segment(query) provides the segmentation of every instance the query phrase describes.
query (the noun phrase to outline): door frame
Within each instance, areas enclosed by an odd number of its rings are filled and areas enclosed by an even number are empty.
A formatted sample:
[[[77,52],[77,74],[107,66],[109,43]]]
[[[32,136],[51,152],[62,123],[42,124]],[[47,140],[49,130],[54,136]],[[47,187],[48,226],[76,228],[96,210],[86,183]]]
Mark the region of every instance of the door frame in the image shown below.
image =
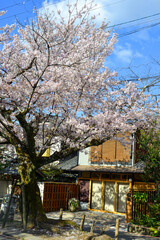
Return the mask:
[[[117,197],[118,187],[118,183],[124,183],[129,184],[129,190],[133,189],[132,188],[132,182],[131,182],[128,180],[122,180],[108,179],[92,178],[88,178],[89,182],[90,180],[89,189],[89,202],[88,206],[89,206],[88,210],[103,212],[113,213],[122,215],[126,215],[126,213],[117,212]],[[115,188],[114,205],[114,211],[111,211],[103,210],[104,200],[103,202],[104,192],[104,182],[114,182],[115,184]],[[91,208],[92,194],[92,182],[94,181],[98,181],[102,182],[101,200],[101,210],[93,209]],[[82,180],[87,178],[79,177],[78,180],[79,183],[79,180]]]

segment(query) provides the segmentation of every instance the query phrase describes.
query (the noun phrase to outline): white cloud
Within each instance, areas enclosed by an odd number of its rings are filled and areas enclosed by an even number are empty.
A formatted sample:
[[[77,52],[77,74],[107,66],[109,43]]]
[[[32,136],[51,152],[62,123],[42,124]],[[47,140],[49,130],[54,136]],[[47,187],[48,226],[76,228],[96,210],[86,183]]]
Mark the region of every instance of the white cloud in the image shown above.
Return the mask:
[[[41,12],[45,11],[50,12],[60,10],[61,14],[62,14],[63,18],[67,20],[68,18],[68,13],[66,5],[68,4],[68,0],[64,0],[56,2],[56,4],[53,0],[49,0],[44,2],[41,9],[40,10]],[[106,8],[103,7],[106,2],[105,0],[99,0],[101,1],[95,0],[94,2],[94,6],[90,13],[93,17],[95,14],[96,18],[97,24],[100,24],[109,14],[109,13]],[[85,2],[87,5],[91,3],[91,0],[79,0],[78,3],[78,9],[80,9],[84,6]],[[76,2],[76,0],[70,0],[69,3],[69,4],[74,5]]]
[[[160,0],[94,0],[97,5],[92,13],[92,14],[97,16],[97,23],[99,24],[106,18],[106,23],[110,21],[109,25],[114,25],[125,22],[151,15],[157,13],[160,8]],[[115,46],[114,51],[111,57],[108,61],[112,61],[112,65],[120,65],[121,62],[123,66],[137,61],[138,64],[148,58],[150,53],[152,53],[152,56],[157,56],[159,48],[160,37],[154,28],[148,28],[131,35],[129,34],[122,38],[119,37],[118,42]],[[70,4],[74,4],[77,0],[47,0],[46,5],[50,11],[54,9],[60,9],[63,17],[67,19],[67,10],[66,5],[69,1]],[[123,33],[127,33],[135,29],[137,29],[143,26],[138,24],[146,21],[145,25],[149,25],[155,22],[158,16],[154,16],[156,17],[149,18],[123,25],[119,26],[118,33],[123,35]],[[84,5],[85,0],[79,0],[79,7]],[[128,28],[131,24],[135,28]],[[87,2],[91,2],[92,0],[87,0]],[[151,34],[153,29],[154,34]],[[148,21],[153,20],[152,23]],[[129,44],[126,43],[129,42]]]
[[[134,55],[134,57],[140,58],[144,58],[144,55],[137,51],[136,51]]]
[[[120,46],[120,45],[116,47],[114,51],[114,55],[116,56],[117,60],[121,61],[119,62],[127,63],[127,64],[131,63],[134,58],[142,58],[143,56],[142,54],[137,51],[135,51],[131,48],[130,44],[126,43],[125,46]]]
[[[132,56],[133,53],[131,49],[122,49],[114,52],[117,57],[120,61],[128,63],[131,62]]]
[[[144,16],[151,15],[157,13],[160,8],[160,1],[158,0],[118,0],[120,1],[114,0],[94,0],[95,4],[97,5],[92,12],[94,16],[95,15],[98,16],[96,21],[100,22],[104,19],[111,24],[115,24],[142,17]],[[64,0],[56,2],[54,0],[44,1],[43,6],[46,6],[49,10],[50,11],[56,8],[60,9],[63,14],[63,18],[67,17],[67,12],[66,5],[69,1],[70,4],[74,4],[77,0]],[[83,6],[86,1],[84,0],[79,0],[78,3],[79,8]],[[88,4],[92,1],[91,0],[87,0],[87,4]]]

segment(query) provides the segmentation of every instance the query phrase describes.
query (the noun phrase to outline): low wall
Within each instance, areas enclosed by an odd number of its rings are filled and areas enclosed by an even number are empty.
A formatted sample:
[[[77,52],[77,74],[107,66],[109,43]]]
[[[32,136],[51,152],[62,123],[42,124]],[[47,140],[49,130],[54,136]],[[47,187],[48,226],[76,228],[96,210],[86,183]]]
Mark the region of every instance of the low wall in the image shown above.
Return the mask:
[[[135,233],[143,234],[144,235],[153,235],[154,229],[156,232],[156,229],[149,227],[145,227],[140,225],[132,224],[128,224],[128,232]],[[157,229],[157,231],[160,231],[160,229]]]

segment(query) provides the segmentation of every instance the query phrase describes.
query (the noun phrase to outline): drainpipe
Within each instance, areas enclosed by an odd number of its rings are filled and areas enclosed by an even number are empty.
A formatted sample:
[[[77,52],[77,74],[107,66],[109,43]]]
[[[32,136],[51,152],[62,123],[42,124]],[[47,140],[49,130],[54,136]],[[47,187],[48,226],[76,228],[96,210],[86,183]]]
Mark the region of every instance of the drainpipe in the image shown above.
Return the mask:
[[[132,139],[132,157],[131,161],[133,162],[131,162],[132,168],[134,165],[135,160],[134,162],[135,158],[134,160],[135,157],[135,134],[133,134]]]

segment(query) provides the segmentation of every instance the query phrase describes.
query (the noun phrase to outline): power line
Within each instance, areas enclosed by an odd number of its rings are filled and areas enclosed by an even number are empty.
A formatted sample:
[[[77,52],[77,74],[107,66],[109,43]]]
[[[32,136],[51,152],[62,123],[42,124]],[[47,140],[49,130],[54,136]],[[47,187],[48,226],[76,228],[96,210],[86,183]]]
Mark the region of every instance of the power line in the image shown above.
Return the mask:
[[[127,21],[121,23],[108,26],[107,28],[111,28],[123,25],[134,22],[149,18],[154,17],[160,15],[160,13],[156,13],[151,15],[150,15],[135,19],[134,19]],[[118,36],[117,38],[123,37],[128,35],[133,34],[147,28],[150,28],[156,26],[160,24],[160,22],[156,23],[154,23],[154,24],[142,27],[129,32],[124,33]],[[97,8],[93,8],[92,11],[102,8],[105,8],[103,7],[115,4],[122,2],[123,1],[118,1],[116,2],[111,4],[107,4]],[[125,27],[125,28],[134,27],[132,26],[127,26],[129,27]],[[46,6],[50,5],[54,5],[52,4],[49,4]],[[144,23],[140,23],[137,25],[145,23],[143,22]],[[153,21],[155,20],[151,20],[149,21]]]
[[[110,6],[118,4],[127,0],[121,0],[119,1],[113,2],[109,4],[102,5],[101,7],[97,7],[93,8],[94,9],[90,11],[92,11],[103,8],[107,6]]]
[[[160,15],[160,13],[157,13],[150,15],[135,19],[134,19],[127,21],[121,23],[108,26],[107,28],[111,28],[123,25],[134,22],[145,19],[157,16],[158,15]],[[125,1],[127,0],[119,0],[121,1],[117,1],[110,4],[106,4],[101,6],[102,7],[96,7],[90,10],[93,11],[99,9],[101,9],[107,6],[109,6],[120,3]],[[48,6],[55,5],[58,3],[49,3],[51,4],[46,4],[48,5],[42,7],[40,8],[44,8]],[[65,0],[64,0],[60,2],[65,2]],[[153,21],[155,20],[150,20]],[[130,27],[132,26],[127,26]],[[142,24],[141,22],[140,24]]]
[[[108,26],[107,28],[111,28],[119,26],[130,23],[141,20],[152,17],[159,15],[160,15],[160,13],[156,13],[151,15],[150,15],[135,19],[129,20],[130,21],[121,22],[121,23]]]
[[[3,10],[11,8],[16,6],[21,5],[25,3],[25,1],[22,2],[13,4],[2,8],[0,8],[0,11],[4,11]]]
[[[108,26],[107,28],[111,28],[123,25],[134,22],[139,21],[143,19],[146,19],[160,15],[160,13],[156,13],[151,15],[150,15],[135,19],[129,20],[130,21],[121,22],[121,23]],[[120,34],[117,38],[120,38],[129,35],[133,34],[142,30],[156,26],[160,24],[160,22],[159,22],[149,25],[136,29],[135,29],[131,31]],[[25,14],[27,12],[32,12],[30,11],[25,11],[18,13],[17,13],[13,15],[1,18],[0,17],[0,21],[10,18],[15,17],[19,15]],[[126,0],[121,0],[119,1],[114,2],[111,4],[107,4],[102,6],[98,8],[93,8],[93,10],[99,9],[104,7],[107,6],[120,3],[121,2],[125,1]],[[3,8],[4,9],[13,7],[19,5],[25,5],[26,2],[22,2],[14,4],[13,4]],[[45,5],[47,6],[51,5],[55,5],[58,3],[52,3],[50,4]],[[125,28],[134,27],[132,26],[127,26],[129,27],[125,27]],[[44,6],[38,9],[44,8],[46,7]],[[138,25],[142,24],[144,23],[140,23]],[[64,2],[65,2],[65,0],[61,1]],[[29,1],[31,0],[26,0]],[[153,21],[155,20],[150,20]],[[1,8],[0,10],[2,10]]]
[[[6,9],[7,10],[10,8],[20,5],[25,5],[27,1],[28,2],[32,0],[24,0],[24,1],[10,5],[6,6],[7,7],[0,8],[0,11],[2,11]]]
[[[113,2],[109,4],[102,5],[101,7],[96,7],[90,10],[91,11],[98,10],[96,9],[101,9],[107,6],[115,5],[125,1],[127,0],[118,0],[120,1]],[[45,4],[47,5],[39,8],[40,10],[41,8],[53,5],[55,5],[60,2],[56,2],[54,3]],[[61,0],[63,1],[59,1],[61,2],[59,3],[66,2],[66,0]]]
[[[143,30],[149,28],[154,27],[160,24],[160,22],[159,22],[146,26],[136,29],[132,31],[127,32],[119,35],[119,36],[116,37],[119,38],[129,35],[130,35]]]
[[[24,12],[17,13],[15,14],[7,17],[1,18],[0,17],[0,21],[10,18],[15,17],[18,15],[22,15],[22,14],[26,13],[26,11]]]
[[[136,25],[136,23],[132,25],[121,27],[117,29],[119,30],[126,29],[127,28],[134,27],[138,25],[138,26],[143,24],[152,22],[158,20],[160,20],[160,16],[159,18],[153,19],[152,19],[138,23]]]
[[[26,10],[26,6],[25,6],[26,2],[30,2],[32,0],[27,0],[22,2],[21,2],[10,5],[9,5],[6,7],[1,8],[0,11],[4,10],[4,9],[8,10],[8,8],[11,8],[19,5],[23,5],[25,8],[25,11],[13,14],[13,15],[8,16],[1,18],[0,17],[0,21],[2,21],[6,19],[12,18],[13,17],[17,17],[19,15],[25,14],[27,12],[32,12],[28,10]]]
[[[155,75],[157,76],[152,76],[148,77],[150,76],[146,77],[132,78],[131,79],[123,80],[121,81],[136,81],[134,82],[139,81],[144,81],[148,79],[156,78],[160,78],[160,75]]]

